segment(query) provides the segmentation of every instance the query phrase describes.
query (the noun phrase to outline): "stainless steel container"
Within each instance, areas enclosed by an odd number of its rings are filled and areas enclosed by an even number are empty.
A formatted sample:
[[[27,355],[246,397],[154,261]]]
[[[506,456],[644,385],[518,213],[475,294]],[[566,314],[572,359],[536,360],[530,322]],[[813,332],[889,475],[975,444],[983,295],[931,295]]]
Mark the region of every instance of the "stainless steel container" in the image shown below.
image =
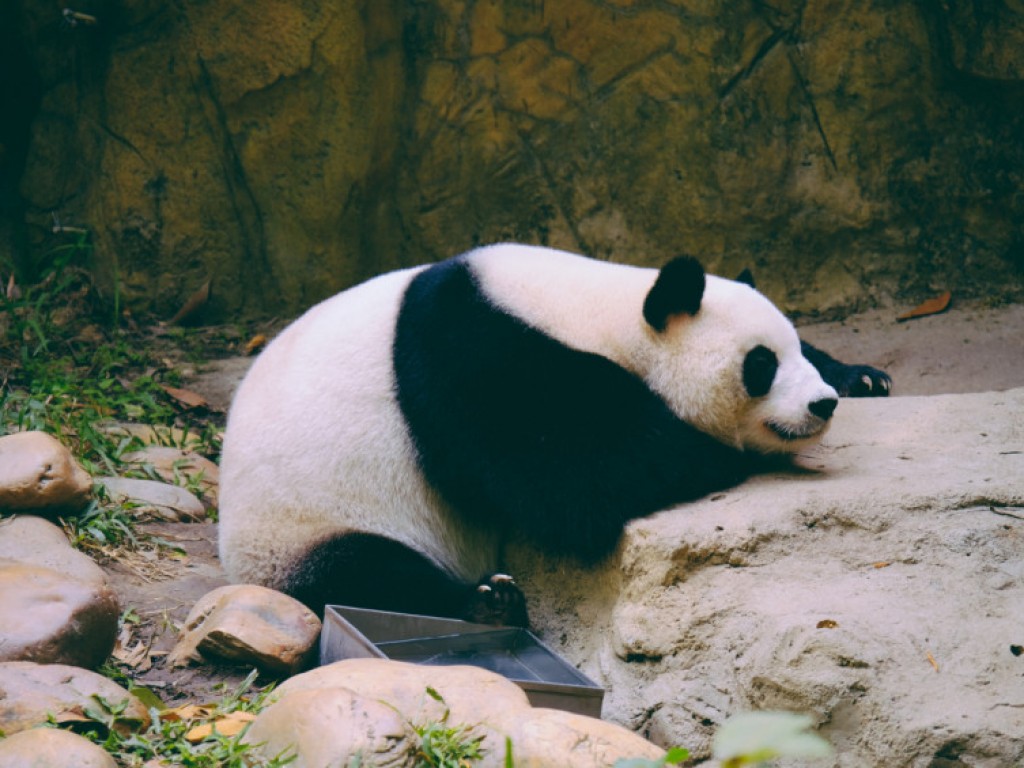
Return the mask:
[[[450,619],[331,605],[326,606],[320,646],[320,665],[347,658],[371,657],[386,658],[428,665],[474,665],[496,672],[516,683],[524,690],[533,706],[555,708],[600,718],[604,690],[546,646],[527,629],[503,628]]]

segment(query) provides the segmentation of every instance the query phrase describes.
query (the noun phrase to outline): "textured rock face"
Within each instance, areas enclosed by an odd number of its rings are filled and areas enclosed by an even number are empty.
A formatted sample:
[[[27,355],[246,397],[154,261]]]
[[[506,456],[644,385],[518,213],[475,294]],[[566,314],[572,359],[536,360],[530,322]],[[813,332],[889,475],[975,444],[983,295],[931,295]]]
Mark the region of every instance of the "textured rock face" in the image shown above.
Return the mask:
[[[17,42],[31,40],[16,63],[38,73],[38,88],[27,95],[11,90],[11,114],[22,116],[36,96],[42,105],[24,130],[30,137],[18,205],[36,246],[44,249],[70,235],[51,235],[52,214],[95,235],[95,261],[105,286],[133,306],[147,305],[170,315],[188,294],[212,278],[215,311],[294,311],[374,273],[455,253],[476,243],[515,237],[628,261],[656,263],[687,249],[726,275],[752,265],[763,288],[787,309],[827,309],[947,286],[964,293],[1020,293],[1022,254],[1023,91],[1024,13],[1015,5],[965,0],[936,4],[807,1],[679,3],[597,2],[502,3],[496,0],[350,3],[158,3],[148,0],[96,5],[99,23],[57,31],[60,7],[18,0]]]
[[[963,765],[1019,765],[1024,758],[1024,656],[1022,543],[1024,528],[1024,388],[1005,392],[842,402],[822,448],[800,459],[804,470],[757,477],[737,488],[631,524],[617,557],[597,571],[578,571],[563,563],[543,564],[529,551],[516,552],[508,565],[530,598],[531,616],[547,640],[607,687],[603,716],[629,725],[661,745],[684,744],[701,757],[714,731],[727,716],[749,709],[783,709],[810,713],[836,748],[838,766],[883,765],[932,766],[959,756]]]

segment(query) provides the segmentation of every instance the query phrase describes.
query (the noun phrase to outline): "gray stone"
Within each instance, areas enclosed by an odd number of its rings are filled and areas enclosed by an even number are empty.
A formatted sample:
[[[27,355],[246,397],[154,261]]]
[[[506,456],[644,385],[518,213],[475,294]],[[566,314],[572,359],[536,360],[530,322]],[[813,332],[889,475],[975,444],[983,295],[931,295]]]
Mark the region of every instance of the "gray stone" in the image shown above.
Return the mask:
[[[65,730],[50,728],[35,728],[18,732],[0,741],[0,764],[5,768],[116,768],[117,764],[113,757],[97,745],[83,737]]]
[[[176,485],[185,480],[195,484],[200,489],[203,502],[215,508],[217,501],[217,491],[219,480],[219,468],[216,463],[192,451],[175,447],[151,445],[139,450],[123,454],[120,459],[125,463],[139,465],[149,465],[165,481]]]
[[[1002,392],[841,402],[823,446],[800,457],[796,469],[757,476],[738,487],[630,524],[617,554],[590,571],[542,558],[523,546],[510,553],[509,569],[530,587],[532,617],[546,641],[607,687],[603,716],[644,733],[661,745],[685,745],[698,757],[707,757],[711,736],[726,717],[747,709],[783,709],[807,712],[837,750],[836,765],[927,765],[939,753],[955,752],[965,765],[1017,765],[1024,759],[1024,663],[1010,648],[1024,644],[1021,614],[1024,598],[1024,388]]]
[[[258,585],[229,585],[213,590],[198,601],[187,617],[180,638],[169,659],[171,665],[182,665],[201,657],[253,664],[268,672],[290,674],[298,671],[310,661],[319,637],[321,622],[315,614],[300,602],[282,593]]]
[[[111,498],[123,502],[132,502],[138,505],[136,513],[150,515],[156,518],[172,522],[177,521],[203,520],[206,513],[202,502],[184,488],[159,481],[131,478],[112,477],[96,478],[97,483],[102,484]]]
[[[54,514],[81,509],[88,502],[92,488],[91,477],[77,463],[67,448],[56,439],[43,432],[31,431],[12,434],[0,437],[0,511],[30,511],[41,514]]]
[[[61,722],[71,717],[81,719],[81,712],[87,707],[92,708],[97,705],[95,697],[100,697],[114,706],[127,700],[128,704],[120,719],[126,725],[136,725],[140,728],[148,727],[150,718],[146,707],[125,689],[99,674],[73,666],[58,664],[39,664],[28,662],[0,662],[0,732],[9,735],[46,723],[49,714]]]

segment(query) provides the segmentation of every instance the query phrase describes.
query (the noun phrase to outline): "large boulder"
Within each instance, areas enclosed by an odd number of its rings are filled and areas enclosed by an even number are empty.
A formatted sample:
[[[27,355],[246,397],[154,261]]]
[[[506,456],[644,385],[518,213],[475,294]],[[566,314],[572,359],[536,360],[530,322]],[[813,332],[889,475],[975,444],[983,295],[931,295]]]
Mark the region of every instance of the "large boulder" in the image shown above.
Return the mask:
[[[416,728],[460,728],[464,738],[478,739],[482,757],[473,763],[481,768],[499,768],[507,764],[507,744],[511,742],[514,764],[526,768],[605,768],[621,758],[661,759],[665,751],[620,726],[569,712],[531,707],[523,690],[503,676],[478,667],[418,665],[376,658],[342,660],[291,678],[274,691],[275,703],[258,716],[245,738],[268,757],[292,747],[298,756],[296,768],[325,764],[325,754],[344,764],[354,754],[374,755],[374,765],[415,766],[420,739],[415,735]]]
[[[751,708],[806,711],[837,748],[838,765],[932,765],[959,757],[958,765],[1017,765],[1024,761],[1024,721],[1021,679],[1024,674],[1024,563],[1024,388],[1003,392],[841,402],[823,446],[800,457],[795,470],[758,476],[739,487],[630,524],[618,553],[599,569],[583,571],[563,562],[545,561],[524,547],[512,553],[509,565],[529,597],[532,617],[545,639],[608,688],[603,714],[664,745],[682,745],[705,757],[714,732],[729,715]]]

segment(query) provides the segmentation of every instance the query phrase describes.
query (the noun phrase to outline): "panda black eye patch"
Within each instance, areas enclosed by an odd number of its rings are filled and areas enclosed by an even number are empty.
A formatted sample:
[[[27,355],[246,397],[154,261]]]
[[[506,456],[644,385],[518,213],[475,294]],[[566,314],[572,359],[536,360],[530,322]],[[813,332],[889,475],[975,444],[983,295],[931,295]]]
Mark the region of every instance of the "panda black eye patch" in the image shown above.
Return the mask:
[[[766,396],[770,390],[778,368],[778,358],[773,351],[762,345],[758,345],[747,353],[743,366],[743,384],[749,396],[753,398]]]

